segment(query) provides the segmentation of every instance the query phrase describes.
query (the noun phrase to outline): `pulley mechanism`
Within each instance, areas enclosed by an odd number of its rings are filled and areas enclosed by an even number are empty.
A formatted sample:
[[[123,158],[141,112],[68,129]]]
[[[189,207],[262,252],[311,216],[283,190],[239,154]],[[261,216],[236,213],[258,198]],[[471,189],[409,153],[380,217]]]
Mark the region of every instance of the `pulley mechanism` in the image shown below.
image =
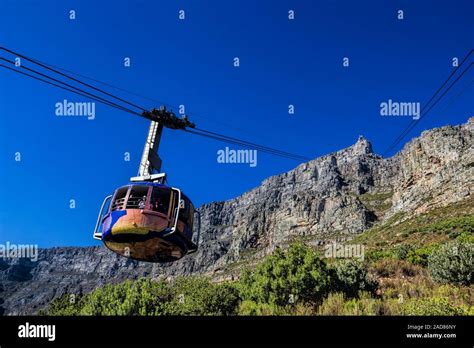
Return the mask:
[[[161,124],[165,127],[172,129],[179,129],[183,130],[187,128],[195,128],[195,124],[188,120],[187,116],[183,115],[181,118],[177,117],[173,111],[168,111],[163,105],[158,109],[154,108],[150,111],[143,111],[142,116],[153,121],[157,122]]]
[[[131,182],[146,181],[156,182],[164,184],[166,178],[166,174],[160,172],[162,161],[158,154],[158,150],[163,129],[165,127],[172,129],[178,129],[195,128],[195,124],[189,121],[185,115],[180,118],[176,116],[174,112],[166,110],[166,107],[162,106],[158,109],[154,108],[150,111],[144,111],[141,115],[151,121],[141,160],[139,167],[138,176],[130,178]]]

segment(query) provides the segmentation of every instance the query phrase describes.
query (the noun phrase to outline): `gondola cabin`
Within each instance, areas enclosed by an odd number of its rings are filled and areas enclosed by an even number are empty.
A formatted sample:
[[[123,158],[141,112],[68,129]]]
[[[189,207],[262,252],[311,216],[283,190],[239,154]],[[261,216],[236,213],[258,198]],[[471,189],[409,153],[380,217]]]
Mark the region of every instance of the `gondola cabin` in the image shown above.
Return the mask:
[[[166,186],[160,183],[143,181],[145,182],[133,182],[125,186],[118,188],[112,196],[108,196],[103,202],[94,233],[95,239],[101,239],[108,248],[121,255],[137,260],[155,262],[171,262],[197,250],[197,246],[193,241],[194,208],[190,200],[178,189]]]

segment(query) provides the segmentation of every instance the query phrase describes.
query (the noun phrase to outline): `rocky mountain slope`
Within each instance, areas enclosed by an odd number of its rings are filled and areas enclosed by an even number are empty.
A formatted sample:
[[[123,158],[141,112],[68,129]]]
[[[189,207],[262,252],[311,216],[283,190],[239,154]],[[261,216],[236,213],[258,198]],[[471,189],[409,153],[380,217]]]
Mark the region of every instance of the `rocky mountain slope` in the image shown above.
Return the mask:
[[[200,251],[172,264],[164,265],[135,262],[118,256],[102,247],[41,249],[37,263],[24,259],[0,259],[0,313],[13,315],[36,312],[57,296],[84,293],[102,285],[145,276],[154,278],[201,273],[210,274],[217,278],[231,277],[238,273],[241,265],[251,262],[269,253],[277,246],[284,246],[299,236],[312,245],[322,244],[330,240],[345,240],[350,239],[371,227],[401,213],[406,218],[442,206],[469,199],[473,188],[474,166],[473,139],[474,119],[470,119],[465,125],[448,126],[423,132],[421,136],[412,140],[396,155],[387,159],[373,153],[371,145],[363,136],[352,146],[305,163],[290,171],[264,180],[260,186],[232,200],[207,204],[199,208],[202,218]]]

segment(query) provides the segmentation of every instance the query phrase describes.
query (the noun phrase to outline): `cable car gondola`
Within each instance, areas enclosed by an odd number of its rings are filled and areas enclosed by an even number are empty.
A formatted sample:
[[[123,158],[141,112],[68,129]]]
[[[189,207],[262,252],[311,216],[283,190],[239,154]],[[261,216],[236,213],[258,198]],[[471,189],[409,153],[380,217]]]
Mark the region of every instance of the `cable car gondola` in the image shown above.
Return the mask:
[[[197,245],[192,241],[193,231],[193,222],[194,208],[191,201],[178,189],[157,183],[142,181],[144,182],[132,182],[116,190],[113,195],[106,197],[102,207],[108,206],[106,215],[102,217],[102,224],[101,239],[109,249],[121,255],[142,261],[161,262],[174,261],[181,258],[185,255],[197,251]]]
[[[106,197],[101,207],[94,232],[94,238],[101,240],[107,248],[119,254],[136,260],[154,262],[170,262],[175,261],[190,253],[198,250],[199,231],[196,236],[196,242],[193,241],[195,211],[191,200],[178,189],[165,185],[166,177],[165,173],[160,173],[161,161],[157,153],[164,124],[171,129],[180,129],[180,127],[194,127],[186,118],[179,119],[171,112],[167,112],[164,107],[159,110],[153,109],[152,114],[161,122],[155,121],[151,122],[140,165],[138,176],[130,179],[130,183],[117,189],[114,194]]]

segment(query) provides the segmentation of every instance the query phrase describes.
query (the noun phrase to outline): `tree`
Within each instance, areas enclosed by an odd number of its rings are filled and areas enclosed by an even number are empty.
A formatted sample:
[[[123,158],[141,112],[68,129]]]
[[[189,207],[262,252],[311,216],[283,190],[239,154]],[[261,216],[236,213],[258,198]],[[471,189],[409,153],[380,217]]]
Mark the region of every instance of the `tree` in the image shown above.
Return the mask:
[[[325,263],[316,252],[300,243],[295,243],[287,251],[277,250],[256,267],[254,273],[249,270],[244,271],[239,284],[239,289],[243,299],[252,301],[256,303],[265,303],[271,305],[283,306],[301,301],[309,303],[316,303],[320,302],[327,292],[329,284],[329,274]]]

